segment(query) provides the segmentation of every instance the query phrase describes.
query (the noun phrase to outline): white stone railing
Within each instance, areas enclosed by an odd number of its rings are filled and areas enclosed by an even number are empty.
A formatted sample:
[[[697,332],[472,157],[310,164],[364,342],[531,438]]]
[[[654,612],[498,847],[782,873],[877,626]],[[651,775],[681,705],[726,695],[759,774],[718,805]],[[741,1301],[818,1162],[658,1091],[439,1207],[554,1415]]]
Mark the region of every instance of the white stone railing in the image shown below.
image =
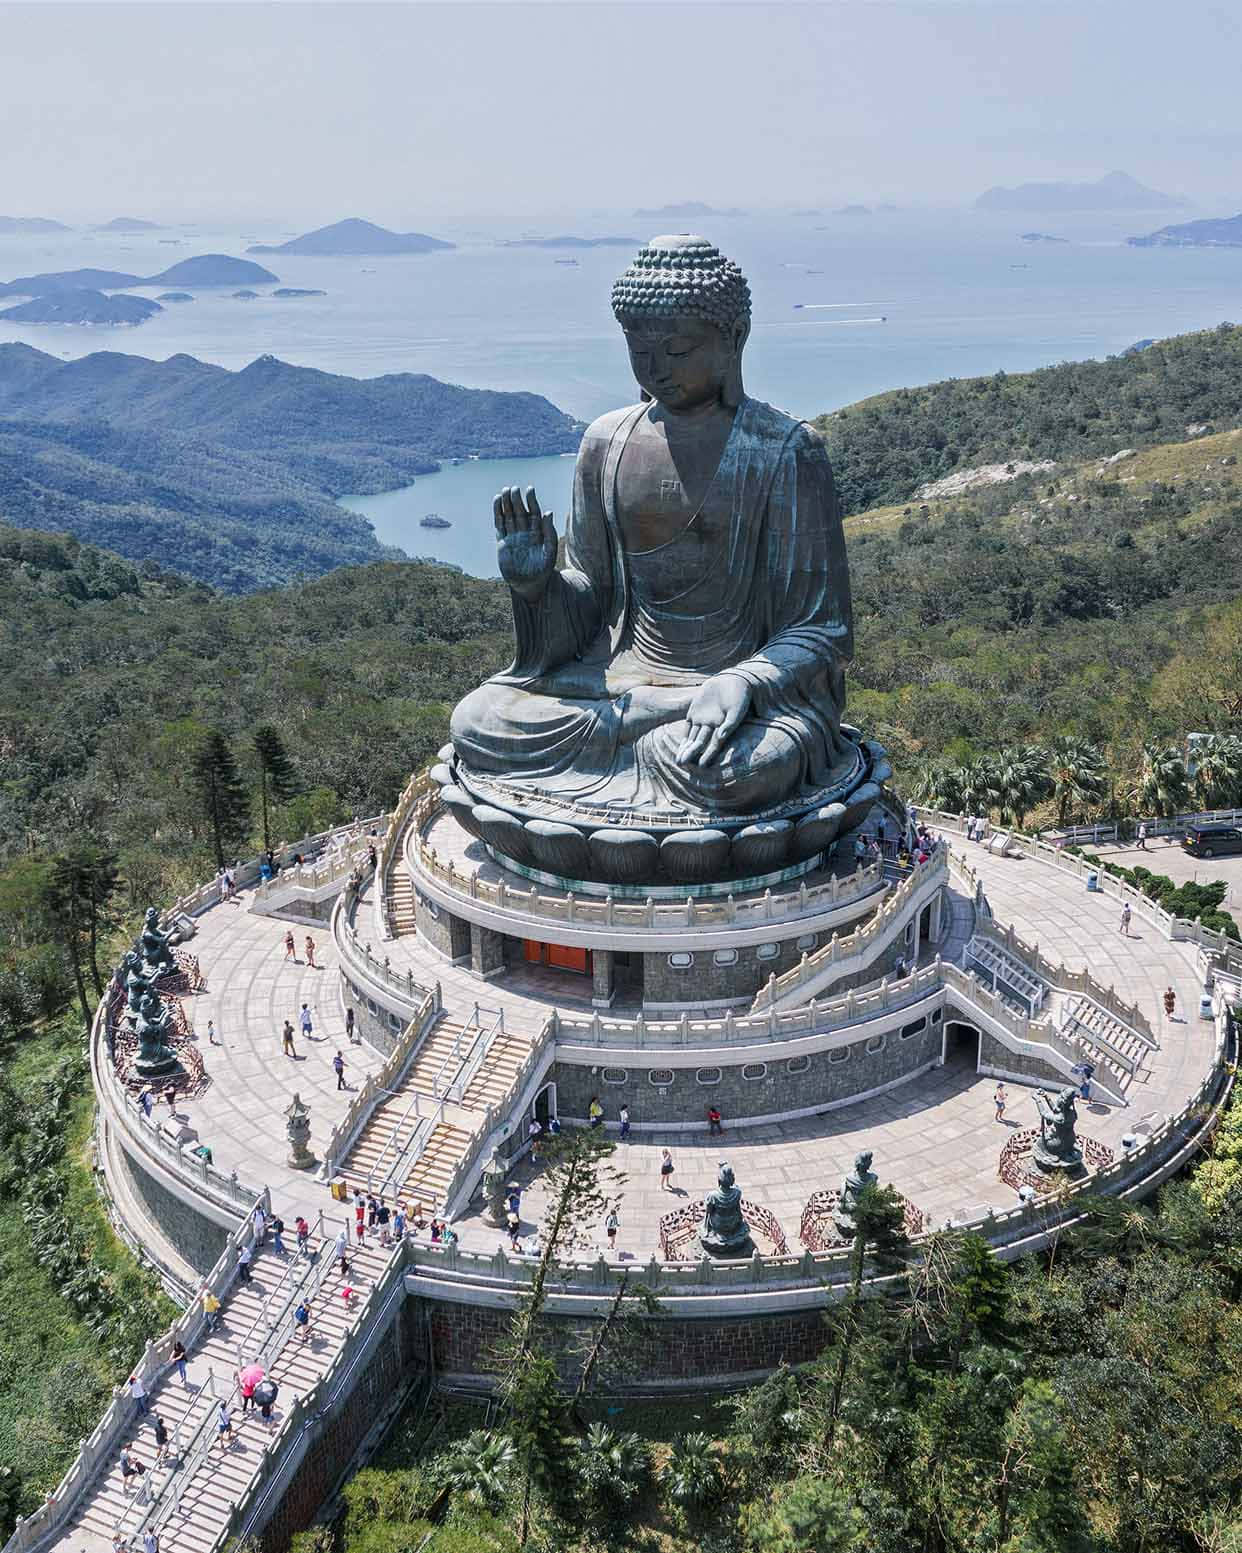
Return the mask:
[[[824,972],[865,954],[872,955],[890,942],[895,933],[904,931],[910,901],[930,885],[942,886],[948,874],[948,847],[941,845],[927,861],[916,866],[887,896],[875,914],[861,927],[845,937],[834,934],[828,944],[811,954],[803,954],[799,964],[779,977],[773,976],[755,997],[752,1008],[756,1010],[775,1005],[794,995],[809,982]]]
[[[282,868],[291,864],[296,855],[313,856],[332,843],[334,837],[366,831],[383,823],[385,816],[381,815],[365,820],[354,820],[348,824],[306,837],[295,843],[283,843],[275,849]],[[220,902],[218,882],[213,879],[178,898],[165,912],[166,917],[178,914],[193,916]],[[261,875],[262,858],[254,857],[238,864],[234,871],[236,889],[247,888],[259,882]]]
[[[367,829],[360,825],[343,832],[334,832],[324,851],[317,858],[299,865],[291,864],[269,879],[259,881],[255,887],[250,910],[262,912],[286,894],[317,893],[346,876],[364,859],[374,841]]]
[[[674,902],[647,897],[644,901],[572,892],[542,893],[534,883],[528,890],[515,890],[502,879],[490,882],[442,857],[428,844],[423,828],[439,809],[439,790],[431,783],[417,795],[410,832],[412,859],[420,871],[460,897],[514,913],[516,920],[533,915],[546,921],[640,930],[759,926],[768,922],[794,920],[865,899],[885,889],[883,866],[877,862],[861,865],[851,874],[810,885],[804,881],[737,898],[733,895],[705,897],[687,896]]]
[[[2,1553],[29,1553],[53,1535],[79,1507],[101,1468],[110,1467],[121,1445],[132,1432],[135,1405],[125,1388],[117,1387],[108,1406],[89,1438],[82,1441],[77,1457],[47,1501],[25,1519],[20,1518]],[[174,1342],[180,1341],[188,1351],[192,1350],[206,1325],[200,1299],[195,1301],[162,1335],[148,1342],[141,1361],[128,1372],[137,1375],[149,1393],[154,1391],[162,1371],[169,1363]],[[244,1220],[227,1235],[224,1250],[202,1284],[223,1301],[237,1276],[238,1252],[243,1244],[254,1245],[253,1212],[259,1205],[270,1215],[271,1199],[266,1190],[250,1201]]]
[[[413,1018],[424,1005],[425,999],[433,990],[416,981],[411,970],[404,973],[393,970],[388,956],[374,953],[370,940],[360,940],[357,929],[356,918],[361,889],[367,881],[365,869],[360,882],[347,884],[335,904],[331,919],[332,936],[341,958],[342,970],[354,975],[359,981],[397,1004],[400,1011]]]
[[[396,936],[395,925],[390,919],[388,908],[388,897],[392,866],[401,855],[403,834],[411,813],[427,791],[434,787],[426,773],[412,775],[391,814],[379,852],[373,905],[376,931],[379,941],[390,940]]]
[[[1138,817],[1121,821],[1063,827],[1059,826],[1050,827],[1047,833],[1059,837],[1068,844],[1095,843],[1119,840],[1121,829],[1126,828],[1133,834],[1141,824],[1146,826],[1148,837],[1176,834],[1193,826],[1236,825],[1242,823],[1242,808],[1177,813],[1171,817]]]
[[[204,1198],[235,1216],[248,1212],[260,1194],[259,1188],[239,1181],[236,1172],[228,1174],[187,1152],[188,1145],[180,1145],[165,1133],[153,1117],[148,1117],[116,1071],[113,1058],[115,1019],[126,994],[115,971],[96,1010],[89,1043],[93,1082],[98,1101],[136,1147],[151,1160],[172,1173],[196,1197]]]

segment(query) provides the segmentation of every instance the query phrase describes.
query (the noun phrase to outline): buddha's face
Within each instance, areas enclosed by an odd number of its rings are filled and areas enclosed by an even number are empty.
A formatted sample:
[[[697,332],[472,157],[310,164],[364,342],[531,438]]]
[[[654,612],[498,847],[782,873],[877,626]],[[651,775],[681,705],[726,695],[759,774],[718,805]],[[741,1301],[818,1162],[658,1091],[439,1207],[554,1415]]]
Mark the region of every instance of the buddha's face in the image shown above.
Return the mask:
[[[711,323],[697,318],[672,319],[625,326],[624,330],[632,368],[639,386],[652,398],[674,413],[690,411],[720,400],[724,386],[734,368],[741,342]]]

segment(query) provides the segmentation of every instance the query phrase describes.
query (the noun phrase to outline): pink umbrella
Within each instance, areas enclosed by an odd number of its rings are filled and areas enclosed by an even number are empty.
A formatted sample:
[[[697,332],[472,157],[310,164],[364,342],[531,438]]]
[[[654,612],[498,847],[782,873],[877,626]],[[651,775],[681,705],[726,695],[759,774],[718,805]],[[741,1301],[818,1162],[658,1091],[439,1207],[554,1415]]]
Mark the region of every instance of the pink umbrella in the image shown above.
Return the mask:
[[[258,1364],[251,1364],[239,1370],[239,1381],[241,1389],[244,1395],[249,1395],[253,1393],[254,1389],[264,1377],[265,1373],[264,1369]]]

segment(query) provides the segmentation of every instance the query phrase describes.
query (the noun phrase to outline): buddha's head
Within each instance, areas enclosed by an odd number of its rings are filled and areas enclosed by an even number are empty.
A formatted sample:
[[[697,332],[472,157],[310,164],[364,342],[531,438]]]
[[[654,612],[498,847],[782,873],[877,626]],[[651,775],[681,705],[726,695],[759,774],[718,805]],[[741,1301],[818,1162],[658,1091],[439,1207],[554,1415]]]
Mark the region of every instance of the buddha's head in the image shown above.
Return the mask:
[[[734,409],[743,398],[742,355],[750,327],[750,289],[738,266],[702,237],[683,235],[654,237],[639,253],[612,289],[612,308],[625,334],[633,371],[645,398],[654,399],[676,414],[717,402]]]

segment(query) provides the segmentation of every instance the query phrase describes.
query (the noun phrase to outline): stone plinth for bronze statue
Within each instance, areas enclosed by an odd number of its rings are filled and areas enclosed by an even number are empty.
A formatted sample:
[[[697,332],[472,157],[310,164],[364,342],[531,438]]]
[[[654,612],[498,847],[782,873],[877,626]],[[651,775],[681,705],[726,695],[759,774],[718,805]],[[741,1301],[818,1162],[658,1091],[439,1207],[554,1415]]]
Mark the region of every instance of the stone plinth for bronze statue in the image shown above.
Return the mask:
[[[718,1175],[718,1186],[706,1199],[703,1224],[700,1234],[700,1243],[709,1256],[728,1259],[749,1257],[755,1248],[742,1212],[742,1193],[736,1185],[732,1168],[726,1163],[721,1162]]]
[[[517,652],[511,665],[466,697],[452,713],[452,741],[433,770],[445,807],[508,868],[551,881],[603,881],[625,889],[724,881],[771,882],[815,866],[836,837],[862,822],[891,771],[882,749],[842,723],[845,671],[853,646],[850,588],[840,513],[824,443],[812,429],[744,393],[741,362],[750,324],[750,291],[739,269],[701,237],[653,238],[617,283],[612,301],[644,399],[595,421],[582,441],[560,563],[557,527],[531,490],[502,492],[494,507],[500,570],[512,592]]]

